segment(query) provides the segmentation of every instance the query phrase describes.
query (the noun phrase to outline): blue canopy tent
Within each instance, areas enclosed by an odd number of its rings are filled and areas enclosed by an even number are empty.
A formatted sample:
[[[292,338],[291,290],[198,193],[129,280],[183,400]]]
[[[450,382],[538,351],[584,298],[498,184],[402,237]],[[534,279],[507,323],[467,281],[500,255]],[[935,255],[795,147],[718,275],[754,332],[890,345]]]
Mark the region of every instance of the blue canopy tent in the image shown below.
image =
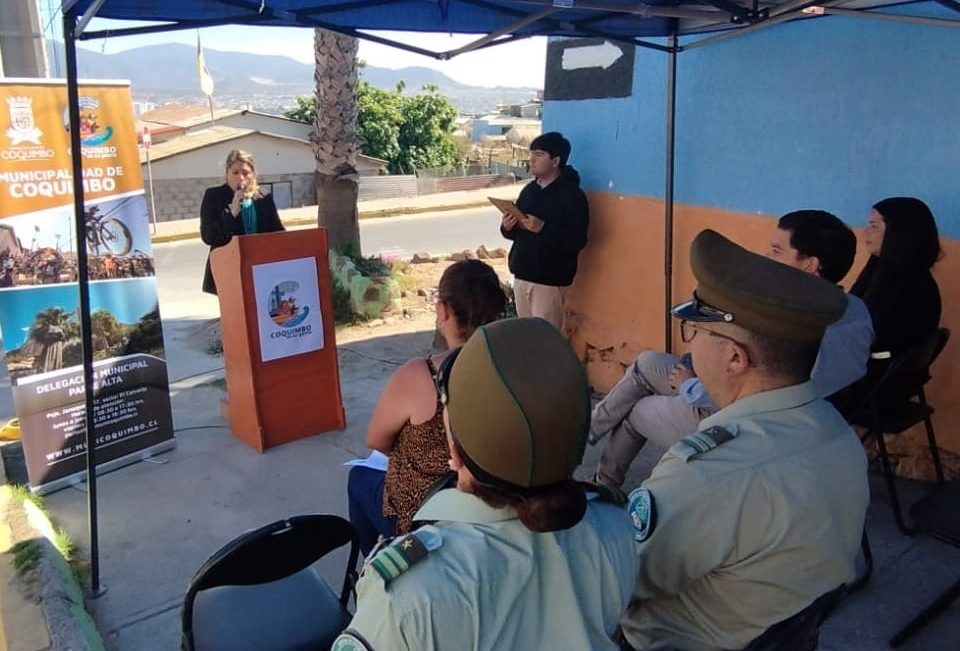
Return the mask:
[[[960,21],[912,14],[906,5],[925,3],[882,0],[746,0],[738,3],[733,0],[525,0],[65,0],[62,4],[66,56],[77,241],[85,242],[76,57],[76,41],[232,24],[323,28],[444,60],[474,50],[534,36],[594,37],[661,51],[667,56],[666,143],[664,185],[665,221],[665,302],[668,306],[672,296],[673,207],[676,58],[679,53],[793,20],[818,19],[838,15],[960,28]],[[84,375],[86,386],[87,463],[91,550],[91,586],[93,594],[100,592],[96,516],[95,452],[93,441],[92,351],[86,250],[79,247],[78,260]],[[436,52],[376,35],[371,30],[478,34],[477,40],[454,50]],[[93,17],[154,23],[120,29],[86,31]],[[958,0],[932,0],[937,4],[960,13]],[[665,341],[669,349],[671,332],[669,316],[665,317]]]

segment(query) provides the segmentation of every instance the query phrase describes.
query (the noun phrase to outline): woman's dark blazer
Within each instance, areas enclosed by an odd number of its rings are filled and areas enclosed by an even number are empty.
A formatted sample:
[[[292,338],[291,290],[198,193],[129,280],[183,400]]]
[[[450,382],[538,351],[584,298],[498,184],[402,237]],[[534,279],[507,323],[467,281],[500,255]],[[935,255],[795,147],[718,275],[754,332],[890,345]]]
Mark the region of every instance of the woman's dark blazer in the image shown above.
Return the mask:
[[[201,206],[201,235],[203,242],[210,246],[210,250],[226,245],[234,235],[243,235],[242,220],[238,217],[234,217],[230,212],[229,207],[235,192],[226,184],[217,187],[209,188],[205,191]],[[257,214],[257,233],[275,232],[285,230],[280,220],[278,212],[271,195],[262,193],[253,201]],[[217,293],[208,255],[204,275],[202,288],[204,292],[213,294]]]

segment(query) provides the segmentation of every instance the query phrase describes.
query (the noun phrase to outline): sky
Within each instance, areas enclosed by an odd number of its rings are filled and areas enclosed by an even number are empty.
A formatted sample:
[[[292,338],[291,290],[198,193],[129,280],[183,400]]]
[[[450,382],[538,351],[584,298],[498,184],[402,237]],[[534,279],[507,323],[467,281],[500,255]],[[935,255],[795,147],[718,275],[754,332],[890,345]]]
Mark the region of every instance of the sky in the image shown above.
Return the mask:
[[[546,37],[534,37],[457,56],[447,61],[440,61],[396,48],[359,40],[359,57],[371,66],[396,69],[413,66],[422,66],[437,69],[460,83],[481,86],[520,86],[542,88],[545,69]],[[280,55],[284,55],[305,63],[313,63],[313,30],[301,28],[223,26],[199,30],[204,49]],[[180,30],[147,35],[119,37],[81,43],[82,47],[109,54],[147,45],[172,42],[196,45],[197,30]],[[434,51],[451,50],[477,39],[481,35],[459,35],[388,32],[375,32],[378,36],[414,44],[418,47]],[[137,25],[131,22],[94,19],[88,27],[88,31]]]

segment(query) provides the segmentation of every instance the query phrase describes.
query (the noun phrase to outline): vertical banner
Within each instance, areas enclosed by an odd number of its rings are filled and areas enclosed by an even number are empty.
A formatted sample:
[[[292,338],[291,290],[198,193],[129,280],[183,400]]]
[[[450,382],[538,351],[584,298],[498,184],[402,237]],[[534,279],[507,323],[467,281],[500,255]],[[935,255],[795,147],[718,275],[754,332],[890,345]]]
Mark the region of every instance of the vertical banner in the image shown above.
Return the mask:
[[[135,461],[148,454],[173,447],[172,416],[147,211],[140,168],[129,87],[126,83],[88,82],[79,85],[86,230],[85,243],[75,240],[66,84],[59,80],[0,80],[0,329],[32,489],[46,492],[64,486],[85,469],[84,402],[76,247],[85,245],[88,251],[96,407],[95,434],[99,468],[109,468]]]

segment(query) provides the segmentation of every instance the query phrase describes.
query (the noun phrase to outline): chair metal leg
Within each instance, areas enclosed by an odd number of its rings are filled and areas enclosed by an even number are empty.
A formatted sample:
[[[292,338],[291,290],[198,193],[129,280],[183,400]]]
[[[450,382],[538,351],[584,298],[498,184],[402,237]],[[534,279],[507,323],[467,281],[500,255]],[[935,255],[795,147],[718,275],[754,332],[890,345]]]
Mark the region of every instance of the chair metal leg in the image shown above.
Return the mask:
[[[860,576],[848,585],[847,595],[849,595],[865,586],[871,579],[874,566],[872,551],[866,529],[864,530],[861,541],[861,549],[864,560],[864,569]]]
[[[911,536],[918,532],[918,528],[908,526],[905,521],[896,488],[895,482],[895,478],[888,455],[883,435],[882,433],[875,433],[877,441],[879,454],[896,523],[898,527],[904,535]]]
[[[960,597],[960,579],[949,587],[912,620],[895,634],[889,641],[890,647],[897,647],[917,632]]]
[[[934,433],[931,418],[928,416],[924,421],[929,447],[935,470],[937,481],[941,485],[945,483],[945,478],[937,444]],[[923,395],[921,391],[921,399],[923,399]]]

